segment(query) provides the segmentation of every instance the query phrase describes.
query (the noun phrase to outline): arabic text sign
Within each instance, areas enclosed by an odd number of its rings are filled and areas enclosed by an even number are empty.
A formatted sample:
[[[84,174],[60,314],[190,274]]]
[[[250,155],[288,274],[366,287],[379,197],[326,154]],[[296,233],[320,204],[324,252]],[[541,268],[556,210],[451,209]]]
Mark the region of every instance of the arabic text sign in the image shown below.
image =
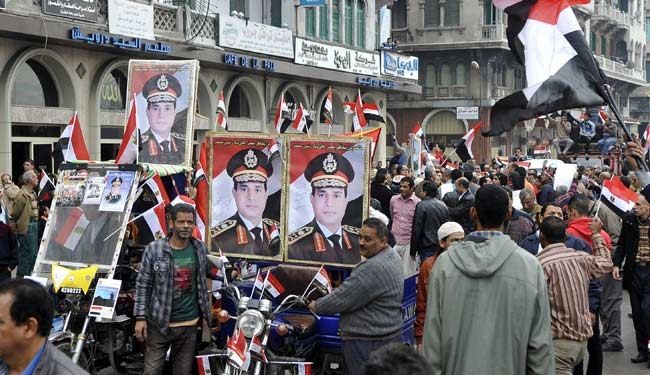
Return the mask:
[[[134,38],[131,40],[115,37],[97,32],[88,34],[83,33],[78,27],[71,28],[71,34],[70,36],[72,40],[77,40],[84,41],[89,44],[103,45],[101,44],[112,45],[121,48],[125,48],[141,50],[154,53],[169,54],[171,51],[171,47],[167,44],[161,42],[155,43],[141,43],[140,38]]]
[[[155,40],[154,31],[154,14],[153,5],[149,4],[144,4],[126,0],[109,0],[108,4],[109,32],[113,34],[117,34],[126,36],[151,40]]]
[[[306,40],[300,38],[296,38],[295,55],[295,63],[348,72],[365,75],[379,76],[380,70],[379,55],[375,53],[363,52]]]
[[[381,51],[381,73],[385,75],[389,75],[393,76],[417,81],[418,77],[419,61],[418,57],[405,55],[387,51]]]
[[[43,12],[47,14],[77,19],[87,21],[97,22],[97,0],[42,0],[43,8]]]
[[[479,114],[478,107],[456,107],[457,112],[457,116],[456,116],[458,120],[476,120],[479,118]]]
[[[238,18],[219,15],[219,45],[223,47],[249,51],[264,54],[290,58],[294,58],[293,47],[293,39],[292,30],[275,27],[259,23],[243,20]]]
[[[300,6],[306,7],[315,6],[325,6],[326,4],[326,0],[300,0]]]

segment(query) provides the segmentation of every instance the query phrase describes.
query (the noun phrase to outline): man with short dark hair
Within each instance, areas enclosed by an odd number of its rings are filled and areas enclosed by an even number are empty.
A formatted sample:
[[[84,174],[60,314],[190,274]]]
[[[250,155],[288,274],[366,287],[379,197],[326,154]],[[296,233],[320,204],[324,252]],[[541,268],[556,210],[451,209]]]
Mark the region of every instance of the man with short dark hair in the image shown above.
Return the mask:
[[[388,172],[386,169],[378,169],[372,182],[370,186],[370,193],[371,197],[377,199],[381,206],[381,212],[385,215],[390,219],[390,201],[393,195],[392,191],[386,184]]]
[[[396,195],[391,198],[390,204],[392,223],[391,229],[396,241],[395,249],[402,259],[405,277],[407,277],[416,272],[417,265],[415,257],[410,255],[410,249],[413,219],[416,207],[420,200],[414,193],[415,187],[414,181],[412,177],[404,177],[400,182],[400,194]]]
[[[54,302],[48,292],[39,284],[31,280],[23,279],[16,279],[0,283],[0,374],[76,375],[88,373],[73,363],[71,359],[54,347],[48,340],[53,318]]]
[[[540,229],[540,239],[543,249],[537,256],[542,266],[547,283],[551,310],[551,327],[555,352],[556,374],[561,375],[571,375],[575,366],[581,361],[586,352],[588,339],[593,333],[588,301],[589,281],[599,278],[611,272],[612,268],[612,262],[609,253],[600,234],[602,223],[598,218],[593,219],[589,226],[592,236],[594,255],[572,249],[565,246],[566,236],[566,226],[563,220],[557,217],[551,216],[543,220]]]
[[[207,251],[204,243],[192,237],[195,221],[195,209],[187,204],[178,204],[171,208],[170,235],[151,243],[145,248],[141,265],[136,284],[134,314],[136,318],[135,335],[141,341],[146,341],[146,345],[144,375],[153,375],[162,373],[166,353],[171,347],[171,361],[174,374],[187,374],[191,372],[196,343],[197,328],[202,326],[201,319],[210,324],[210,308],[206,283],[207,267]]]
[[[370,218],[364,221],[360,231],[360,253],[366,259],[357,265],[346,280],[331,293],[309,304],[309,309],[316,314],[340,314],[340,330],[343,343],[343,352],[349,375],[363,375],[363,369],[372,351],[390,343],[400,342],[402,326],[401,303],[403,296],[403,280],[404,276],[399,256],[387,243],[388,228],[378,219]]]
[[[504,233],[510,237],[515,242],[520,245],[526,237],[534,233],[535,233],[536,227],[534,220],[526,213],[518,209],[513,206],[513,191],[507,186],[502,188],[509,195],[509,205],[511,212],[509,220],[506,224]]]
[[[448,210],[444,203],[436,198],[437,194],[437,189],[434,182],[429,181],[424,181],[422,188],[423,198],[416,206],[413,218],[410,243],[410,255],[414,257],[419,254],[421,263],[438,252],[440,248],[438,242],[437,233],[438,229],[441,225],[449,220]]]
[[[445,196],[447,206],[448,206],[450,220],[457,222],[462,225],[466,233],[472,232],[473,224],[469,216],[470,208],[473,207],[475,197],[469,189],[470,183],[466,178],[461,177],[455,180],[455,192],[449,193]],[[450,196],[453,194],[458,195],[452,203]]]
[[[429,375],[431,372],[430,367],[423,356],[414,350],[410,346],[402,344],[389,344],[372,352],[366,365],[364,375]]]
[[[471,218],[476,222],[477,231],[470,233],[464,241],[456,243],[438,257],[429,280],[429,291],[424,334],[424,354],[433,366],[433,373],[462,375],[483,374],[517,375],[522,374],[553,374],[554,365],[548,296],[542,268],[536,258],[518,247],[516,243],[503,234],[503,226],[510,214],[507,192],[495,185],[486,185],[477,190],[475,206],[470,209]]]

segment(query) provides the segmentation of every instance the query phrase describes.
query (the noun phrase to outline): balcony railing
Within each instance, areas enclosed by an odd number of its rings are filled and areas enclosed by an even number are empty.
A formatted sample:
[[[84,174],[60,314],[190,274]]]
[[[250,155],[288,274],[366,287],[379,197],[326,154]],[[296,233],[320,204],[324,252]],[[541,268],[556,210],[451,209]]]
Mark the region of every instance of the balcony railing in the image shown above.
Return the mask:
[[[482,40],[498,40],[505,39],[504,25],[500,24],[498,25],[487,25],[482,27]]]
[[[645,81],[644,71],[626,67],[625,64],[614,61],[609,59],[602,56],[594,56],[596,60],[605,73],[614,73],[638,80]]]
[[[403,44],[409,43],[413,41],[413,37],[407,27],[403,29],[392,29],[391,34],[393,41],[397,41],[398,43]]]
[[[629,26],[631,21],[629,14],[618,9],[608,4],[602,2],[594,5],[594,16],[600,16],[608,18],[620,25],[624,25]]]

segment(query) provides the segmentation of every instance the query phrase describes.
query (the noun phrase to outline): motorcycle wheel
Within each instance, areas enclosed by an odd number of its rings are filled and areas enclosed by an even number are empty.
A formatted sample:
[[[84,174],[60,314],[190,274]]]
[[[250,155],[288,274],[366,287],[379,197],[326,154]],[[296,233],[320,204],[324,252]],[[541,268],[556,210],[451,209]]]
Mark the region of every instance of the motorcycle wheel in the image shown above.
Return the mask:
[[[82,352],[79,358],[77,365],[85,370],[90,374],[96,374],[97,372],[93,363],[93,360],[89,356],[86,350],[82,350]],[[72,357],[72,346],[70,341],[60,341],[62,342],[54,343],[55,347],[69,357]]]

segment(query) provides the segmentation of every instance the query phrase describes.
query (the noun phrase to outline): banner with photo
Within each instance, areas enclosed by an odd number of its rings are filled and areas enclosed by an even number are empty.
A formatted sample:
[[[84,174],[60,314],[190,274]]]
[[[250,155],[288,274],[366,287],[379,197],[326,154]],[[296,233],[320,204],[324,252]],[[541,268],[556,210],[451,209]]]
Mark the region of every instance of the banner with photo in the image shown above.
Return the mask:
[[[286,260],[292,262],[335,265],[348,267],[356,265],[361,259],[359,248],[359,230],[363,221],[367,217],[368,202],[370,139],[330,138],[314,138],[306,139],[290,138],[287,142],[287,172],[286,182],[288,193],[285,198],[286,218]]]
[[[127,97],[130,102],[135,94],[140,148],[138,162],[144,163],[191,166],[191,158],[198,78],[198,60],[181,60],[171,61],[149,60],[130,60],[129,64]],[[127,116],[125,123],[129,120]]]
[[[282,260],[281,248],[282,218],[281,206],[282,198],[283,165],[281,153],[282,139],[269,135],[230,135],[214,133],[209,136],[209,175],[211,179],[210,198],[210,232],[208,238],[208,247],[210,252],[217,253],[221,250],[227,256],[247,258]]]

